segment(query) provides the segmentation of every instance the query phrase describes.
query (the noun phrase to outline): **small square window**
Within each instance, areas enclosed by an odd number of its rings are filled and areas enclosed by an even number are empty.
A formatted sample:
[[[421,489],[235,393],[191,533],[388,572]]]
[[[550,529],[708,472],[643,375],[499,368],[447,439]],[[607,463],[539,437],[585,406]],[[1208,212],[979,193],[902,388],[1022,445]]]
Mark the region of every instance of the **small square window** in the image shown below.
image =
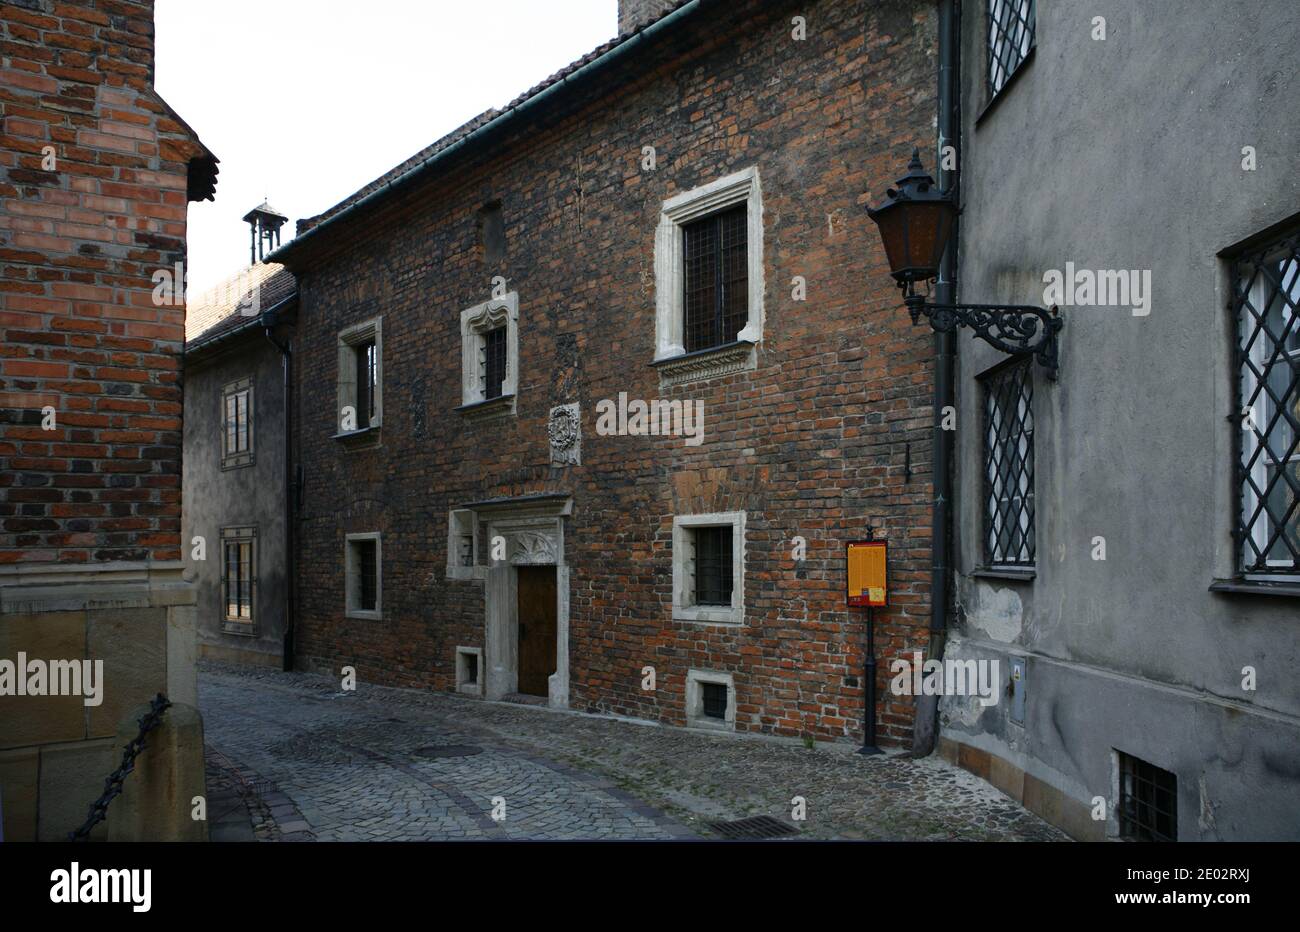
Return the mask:
[[[1119,797],[1118,816],[1120,837],[1140,841],[1177,841],[1177,782],[1174,774],[1123,752],[1117,752],[1119,767]]]
[[[702,711],[704,716],[725,721],[728,698],[728,690],[726,684],[716,683],[702,683]]]
[[[744,624],[744,511],[711,514],[675,516],[673,520],[673,590],[672,617],[677,620],[713,624]]]
[[[375,619],[381,618],[382,572],[381,542],[379,533],[347,534],[345,557],[345,581],[346,613],[348,617]]]
[[[732,675],[728,673],[691,669],[687,671],[685,706],[687,724],[694,727],[719,730],[733,730],[735,723],[735,689]]]
[[[482,648],[456,647],[456,684],[458,692],[470,695],[482,695]]]
[[[222,393],[222,450],[221,469],[228,469],[251,465],[253,461],[253,387],[251,378],[244,378],[225,386]]]

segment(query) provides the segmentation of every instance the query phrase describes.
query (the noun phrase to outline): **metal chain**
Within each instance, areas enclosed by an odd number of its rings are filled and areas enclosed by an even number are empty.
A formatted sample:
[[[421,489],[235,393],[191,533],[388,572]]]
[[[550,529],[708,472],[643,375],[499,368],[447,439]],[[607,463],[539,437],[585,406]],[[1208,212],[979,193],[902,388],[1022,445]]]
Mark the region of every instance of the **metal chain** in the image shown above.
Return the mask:
[[[136,737],[125,746],[121,765],[106,778],[104,793],[90,805],[87,821],[78,829],[68,834],[68,841],[85,841],[95,826],[106,818],[108,804],[121,793],[124,779],[134,770],[135,760],[146,747],[145,736],[160,724],[164,713],[172,704],[161,692],[150,702],[150,710],[138,720],[140,730]]]

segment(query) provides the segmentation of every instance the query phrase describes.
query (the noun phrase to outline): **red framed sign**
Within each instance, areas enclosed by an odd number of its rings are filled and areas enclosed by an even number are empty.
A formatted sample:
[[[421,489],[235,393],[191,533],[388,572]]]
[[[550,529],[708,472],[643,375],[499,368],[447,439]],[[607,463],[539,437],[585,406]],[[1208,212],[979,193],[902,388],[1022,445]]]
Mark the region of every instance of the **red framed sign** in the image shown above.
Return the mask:
[[[860,607],[879,607],[887,605],[887,542],[883,540],[849,541],[846,548],[847,605]]]

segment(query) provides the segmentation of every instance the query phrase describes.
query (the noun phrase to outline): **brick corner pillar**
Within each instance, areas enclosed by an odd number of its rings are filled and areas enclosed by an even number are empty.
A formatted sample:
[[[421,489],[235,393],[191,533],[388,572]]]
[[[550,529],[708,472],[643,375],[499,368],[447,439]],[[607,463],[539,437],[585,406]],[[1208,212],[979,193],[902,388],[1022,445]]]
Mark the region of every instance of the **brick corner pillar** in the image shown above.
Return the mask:
[[[208,821],[192,818],[195,797],[206,797],[202,717],[195,707],[176,702],[165,712],[161,724],[146,736],[146,747],[136,760],[135,769],[124,781],[121,795],[109,807],[107,820],[109,842],[160,841],[208,841]],[[122,747],[135,738],[139,729],[138,722],[150,709],[147,703],[135,708],[122,719],[117,728],[117,741]]]

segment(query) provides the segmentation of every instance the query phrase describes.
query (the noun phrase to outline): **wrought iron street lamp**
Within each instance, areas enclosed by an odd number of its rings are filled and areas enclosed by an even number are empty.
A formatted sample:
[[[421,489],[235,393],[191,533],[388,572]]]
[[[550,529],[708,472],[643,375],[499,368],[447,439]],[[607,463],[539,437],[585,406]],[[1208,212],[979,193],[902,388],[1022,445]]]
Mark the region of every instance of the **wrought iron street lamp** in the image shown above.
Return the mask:
[[[949,332],[964,326],[1001,351],[1013,355],[1034,354],[1054,381],[1059,367],[1058,334],[1064,323],[1054,305],[1049,311],[1037,306],[993,304],[936,304],[928,302],[928,283],[935,280],[957,213],[957,207],[926,172],[915,148],[906,174],[887,193],[887,199],[879,208],[867,210],[871,219],[877,224],[891,269],[891,275],[898,283],[914,324],[924,315],[936,331]],[[919,285],[926,285],[925,293],[918,291]]]

